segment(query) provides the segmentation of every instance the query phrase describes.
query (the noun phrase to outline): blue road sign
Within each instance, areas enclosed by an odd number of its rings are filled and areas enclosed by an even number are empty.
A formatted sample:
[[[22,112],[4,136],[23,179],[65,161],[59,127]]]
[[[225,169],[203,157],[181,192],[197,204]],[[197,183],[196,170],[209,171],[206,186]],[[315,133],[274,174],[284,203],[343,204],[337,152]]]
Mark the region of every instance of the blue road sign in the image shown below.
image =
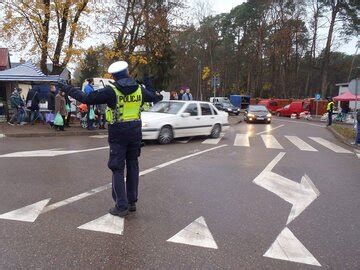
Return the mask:
[[[315,94],[315,100],[317,101],[321,99],[321,95],[319,94]]]

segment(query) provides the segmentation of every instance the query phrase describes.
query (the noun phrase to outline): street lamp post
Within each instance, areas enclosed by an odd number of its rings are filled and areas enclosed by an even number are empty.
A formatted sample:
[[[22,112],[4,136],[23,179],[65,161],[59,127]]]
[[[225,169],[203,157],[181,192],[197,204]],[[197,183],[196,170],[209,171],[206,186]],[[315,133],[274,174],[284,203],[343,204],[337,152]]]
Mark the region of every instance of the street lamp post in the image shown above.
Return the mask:
[[[196,57],[193,57],[194,59],[198,61],[198,84],[197,82],[198,86],[197,86],[198,88],[198,92],[200,95],[200,100],[203,100],[201,85],[201,60]]]

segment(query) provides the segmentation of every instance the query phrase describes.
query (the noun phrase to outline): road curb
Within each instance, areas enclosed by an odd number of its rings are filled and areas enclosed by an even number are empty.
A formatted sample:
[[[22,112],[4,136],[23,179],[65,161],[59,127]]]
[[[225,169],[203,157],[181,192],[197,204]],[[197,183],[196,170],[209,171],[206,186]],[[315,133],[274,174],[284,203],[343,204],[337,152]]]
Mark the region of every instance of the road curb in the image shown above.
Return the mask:
[[[11,134],[12,133],[6,134],[1,134],[0,137],[8,137],[17,138],[36,137],[56,137],[75,136],[83,136],[102,135],[108,135],[107,131],[73,131],[57,132],[53,131],[55,132],[39,133],[22,133],[24,134],[19,133],[15,133]]]
[[[356,145],[350,143],[347,138],[346,138],[335,130],[333,127],[329,126],[325,127],[340,141],[345,144],[355,149],[360,149],[360,147]]]

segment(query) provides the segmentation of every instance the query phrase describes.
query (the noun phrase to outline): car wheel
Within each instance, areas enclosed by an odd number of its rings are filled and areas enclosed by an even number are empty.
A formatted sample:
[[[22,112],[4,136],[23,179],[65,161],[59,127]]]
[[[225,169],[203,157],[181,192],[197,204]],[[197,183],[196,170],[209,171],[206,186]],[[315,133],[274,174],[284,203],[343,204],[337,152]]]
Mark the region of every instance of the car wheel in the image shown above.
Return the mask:
[[[215,124],[210,134],[210,137],[213,138],[219,138],[221,133],[221,128],[220,124]]]
[[[169,126],[164,126],[160,131],[158,139],[158,142],[161,144],[167,144],[171,142],[174,138],[174,136],[172,128]]]

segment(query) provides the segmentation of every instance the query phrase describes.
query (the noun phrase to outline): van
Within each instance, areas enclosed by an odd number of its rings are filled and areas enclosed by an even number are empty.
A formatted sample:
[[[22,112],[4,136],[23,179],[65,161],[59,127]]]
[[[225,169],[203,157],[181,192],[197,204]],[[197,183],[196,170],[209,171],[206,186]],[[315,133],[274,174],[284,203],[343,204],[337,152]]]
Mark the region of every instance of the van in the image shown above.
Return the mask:
[[[308,103],[303,101],[295,101],[287,105],[282,108],[276,110],[276,115],[279,116],[291,116],[292,114],[296,114],[297,117],[299,117],[300,113],[309,111],[308,110]]]
[[[268,109],[270,113],[274,114],[280,107],[281,109],[281,107],[276,99],[264,99],[259,101],[258,105],[263,105]]]

